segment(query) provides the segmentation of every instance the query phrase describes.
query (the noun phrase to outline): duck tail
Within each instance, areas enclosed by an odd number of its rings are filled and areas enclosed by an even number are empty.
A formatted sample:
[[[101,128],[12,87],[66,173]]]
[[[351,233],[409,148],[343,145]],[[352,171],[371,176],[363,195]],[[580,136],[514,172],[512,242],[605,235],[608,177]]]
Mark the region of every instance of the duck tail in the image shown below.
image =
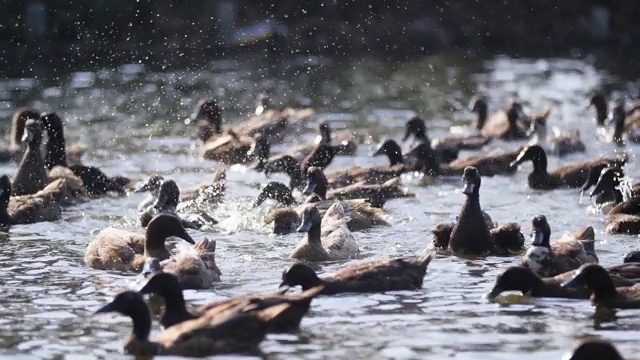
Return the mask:
[[[573,236],[575,239],[582,240],[595,240],[595,232],[593,227],[592,226],[588,226],[583,229],[579,231],[574,233]]]
[[[206,266],[209,269],[218,273],[218,275],[223,275],[217,266],[215,259],[216,241],[203,238],[194,245],[194,249]]]
[[[422,268],[423,266],[426,272],[426,269],[432,260],[433,258],[433,252],[430,252],[430,253],[423,257],[419,259],[419,263]]]

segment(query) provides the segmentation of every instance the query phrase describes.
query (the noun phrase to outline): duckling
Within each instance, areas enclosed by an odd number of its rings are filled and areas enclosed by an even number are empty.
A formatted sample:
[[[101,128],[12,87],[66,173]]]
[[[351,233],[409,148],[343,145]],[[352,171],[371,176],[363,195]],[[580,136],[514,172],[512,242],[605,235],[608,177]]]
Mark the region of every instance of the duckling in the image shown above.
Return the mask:
[[[572,131],[565,134],[561,134],[559,133],[550,138],[547,137],[547,120],[550,113],[550,108],[545,111],[533,117],[528,135],[532,137],[528,145],[539,145],[546,149],[548,153],[558,156],[563,156],[571,153],[580,152],[585,152],[586,148],[584,144],[580,139],[580,135],[578,130]]]
[[[43,113],[39,119],[47,132],[48,140],[45,146],[45,161],[46,167],[50,172],[50,177],[57,169],[61,174],[66,172],[55,168],[61,167],[70,169],[76,177],[81,179],[88,194],[95,196],[105,195],[109,192],[115,192],[123,195],[130,186],[132,182],[127,177],[109,177],[96,167],[86,166],[76,164],[68,166],[67,159],[67,155],[65,151],[66,145],[62,120],[56,113]]]
[[[560,167],[549,173],[547,170],[547,158],[546,153],[543,148],[538,145],[533,145],[525,148],[512,163],[512,166],[517,166],[528,160],[532,162],[533,166],[533,170],[528,177],[528,183],[530,188],[540,190],[551,190],[561,188],[579,188],[583,186],[587,180],[591,169],[595,169],[600,172],[602,168],[609,166],[616,166],[621,167],[627,162],[628,158],[626,155],[621,159],[611,159],[603,157],[596,159],[584,161]]]
[[[524,121],[525,116],[523,111],[522,106],[519,102],[511,101],[508,105],[506,109],[492,116],[488,120],[484,125],[481,131],[482,136],[490,138],[495,138],[507,141],[514,140],[520,140],[528,138],[526,132],[520,124],[519,121],[522,119]],[[524,123],[525,128],[528,128],[530,124]]]
[[[213,225],[217,224],[217,221],[209,216],[196,216],[198,219],[189,219],[181,217],[177,213],[177,208],[180,196],[180,191],[174,180],[167,179],[162,181],[158,192],[158,196],[154,204],[149,206],[139,213],[140,223],[142,227],[146,227],[155,215],[162,213],[169,214],[179,218],[182,224],[186,228],[195,229],[199,229],[206,224],[209,225]],[[192,218],[195,216],[188,216]]]
[[[0,177],[0,228],[7,228],[11,225],[16,224],[27,224],[45,221],[52,221],[59,220],[61,216],[61,208],[56,198],[48,195],[51,191],[47,188],[35,194],[19,196],[11,196],[12,189],[10,180],[8,176],[4,175]]]
[[[355,257],[359,254],[359,248],[351,233],[345,225],[348,219],[344,219],[344,210],[341,203],[337,202],[330,207],[322,218],[317,207],[313,205],[308,206],[303,212],[301,224],[297,231],[307,233],[305,237],[290,254],[290,258],[297,259],[304,259],[310,261],[344,260]]]
[[[381,184],[366,184],[362,182],[352,184],[345,187],[328,190],[328,181],[321,168],[315,167],[310,167],[307,172],[307,184],[302,194],[309,195],[315,194],[321,200],[329,200],[368,199],[376,203],[390,199],[401,198],[415,197],[415,194],[406,192],[400,189],[400,179],[396,177],[389,180]]]
[[[420,116],[415,116],[406,123],[403,141],[406,141],[413,136],[413,143],[418,144],[422,143],[431,147],[440,163],[448,163],[458,158],[459,152],[464,141],[456,141],[455,139],[446,141],[436,141],[432,142],[428,137],[425,121]]]
[[[479,200],[479,191],[481,183],[481,178],[476,167],[466,167],[463,176],[463,192],[467,197],[455,224],[439,224],[432,233],[437,236],[450,236],[445,238],[435,239],[434,244],[438,247],[446,248],[455,253],[469,255],[482,256],[492,253],[498,255],[506,255],[513,252],[518,252],[522,250],[524,243],[524,238],[520,231],[519,225],[512,223],[503,225],[492,230],[486,220],[485,215],[481,208]]]
[[[33,109],[21,108],[15,112],[12,118],[12,123],[10,141],[9,145],[0,149],[0,162],[4,162],[20,160],[23,156],[22,139],[26,122],[30,119],[35,120],[39,119],[39,113]]]
[[[562,358],[564,360],[589,360],[596,359],[619,360],[625,360],[614,346],[609,341],[592,338],[593,339],[582,340],[576,343],[571,351],[565,354]]]
[[[575,273],[574,277],[561,285],[568,289],[584,286],[588,287],[592,294],[591,299],[592,304],[597,307],[602,307],[610,309],[636,309],[640,308],[640,286],[625,287],[616,289],[614,283],[606,269],[596,264],[583,264]]]
[[[215,282],[219,282],[222,274],[216,263],[215,259],[216,241],[204,238],[198,241],[192,249],[181,249],[173,256],[167,259],[160,261],[159,259],[151,257],[146,260],[142,272],[144,274],[158,271],[168,273],[174,276],[183,290],[190,289],[208,289],[212,287]]]
[[[33,194],[44,188],[48,183],[47,174],[44,161],[40,153],[40,146],[42,142],[42,128],[39,121],[31,119],[25,122],[24,134],[21,140],[27,144],[27,148],[15,174],[12,181],[13,185],[13,192],[15,196]]]
[[[570,288],[565,288],[561,285],[575,276],[575,271],[573,270],[551,277],[542,278],[530,268],[519,266],[512,266],[503,271],[496,279],[496,283],[487,296],[488,299],[493,299],[502,293],[508,291],[520,291],[524,295],[528,295],[534,297],[542,297],[576,299],[588,299],[590,295],[589,290],[585,287]],[[640,266],[633,264],[622,264],[606,268],[616,287],[628,287],[640,283]]]
[[[551,230],[545,215],[538,215],[532,219],[532,245],[521,259],[522,266],[529,267],[536,273],[541,276],[553,276],[576,269],[586,263],[597,263],[598,259],[594,250],[595,231],[589,226],[574,235],[566,234],[552,244],[550,242],[550,238]]]
[[[416,290],[422,288],[427,268],[433,257],[432,253],[426,256],[420,257],[394,258],[359,264],[341,269],[332,276],[320,279],[312,268],[302,263],[297,263],[284,270],[280,287],[292,287],[300,285],[304,291],[322,285],[323,289],[319,294],[326,295],[333,295],[346,292],[361,293],[369,293],[406,290]]]
[[[364,199],[341,200],[346,214],[349,219],[347,225],[350,231],[361,231],[376,226],[391,226],[384,220],[385,212],[380,208],[374,207],[372,203]],[[274,234],[282,235],[294,232],[300,223],[302,214],[306,205],[304,204],[295,208],[278,208],[273,210],[264,219],[265,224],[274,224],[273,230]],[[270,182],[264,186],[258,197],[254,203],[254,207],[260,206],[266,199],[272,199],[283,205],[290,206],[297,203],[293,197],[290,190],[286,185],[276,182]],[[322,200],[315,197],[309,200],[317,207],[322,216],[334,202],[327,200]]]
[[[297,296],[285,296],[281,293],[232,298],[214,302],[200,307],[191,312],[187,309],[182,291],[181,284],[174,275],[160,272],[150,276],[147,281],[139,291],[140,294],[152,294],[162,297],[165,307],[159,319],[164,328],[168,328],[175,325],[204,315],[211,316],[217,313],[222,313],[231,310],[241,313],[250,313],[264,310],[268,308],[285,304],[291,306],[290,311],[281,314],[287,316],[277,316],[269,320],[267,332],[272,333],[292,332],[299,329],[300,322],[309,309],[310,303],[315,296],[322,290],[320,286]]]
[[[133,291],[127,291],[117,294],[113,301],[100,308],[95,314],[115,312],[131,318],[133,322],[133,332],[126,341],[124,347],[125,352],[132,355],[149,357],[155,355],[177,355],[191,357],[204,357],[218,354],[241,353],[257,353],[259,344],[264,338],[268,329],[268,322],[273,318],[289,311],[289,304],[284,304],[261,311],[240,313],[232,310],[209,315],[205,314],[195,319],[189,320],[168,328],[158,335],[153,341],[149,340],[152,322],[149,310],[143,299],[141,294]]]
[[[170,254],[165,245],[165,239],[174,236],[194,245],[194,241],[184,228],[177,217],[167,214],[159,214],[150,221],[144,235],[134,233],[123,230],[112,228],[103,229],[91,242],[87,248],[84,259],[86,264],[92,268],[104,270],[115,270],[140,272],[147,258],[154,257],[163,260],[170,258]]]

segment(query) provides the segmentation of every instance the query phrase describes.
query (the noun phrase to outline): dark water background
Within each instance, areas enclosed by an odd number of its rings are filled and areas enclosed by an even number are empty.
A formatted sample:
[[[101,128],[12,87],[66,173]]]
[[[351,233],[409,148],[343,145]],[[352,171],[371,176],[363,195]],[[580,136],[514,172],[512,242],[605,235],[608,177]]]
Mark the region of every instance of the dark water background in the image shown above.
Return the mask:
[[[198,159],[191,128],[181,124],[199,98],[209,96],[219,98],[229,122],[247,118],[257,91],[266,91],[276,102],[313,105],[319,118],[330,120],[335,128],[349,127],[371,136],[369,143],[360,146],[358,157],[339,157],[328,170],[385,163],[385,159],[369,157],[374,144],[385,136],[400,138],[405,120],[417,112],[427,119],[432,138],[474,118],[465,108],[470,96],[479,91],[489,96],[492,113],[514,95],[528,101],[530,113],[551,106],[550,124],[561,129],[579,128],[588,153],[566,157],[562,163],[614,152],[612,145],[599,142],[592,120],[594,111],[582,112],[587,92],[601,86],[617,95],[637,96],[637,69],[614,61],[600,62],[594,57],[541,59],[496,57],[470,60],[457,52],[407,62],[387,62],[368,58],[346,61],[316,57],[293,58],[275,63],[261,63],[254,58],[219,59],[198,70],[154,72],[139,64],[34,78],[6,78],[0,82],[0,115],[8,132],[10,116],[17,105],[29,105],[44,111],[58,111],[65,117],[68,142],[84,144],[89,150],[83,162],[99,166],[107,173],[141,178],[157,173],[174,178],[183,189],[208,182],[215,163]],[[577,338],[591,333],[611,340],[626,354],[639,353],[637,311],[624,311],[603,323],[593,319],[593,311],[586,301],[534,299],[504,306],[482,300],[500,269],[515,263],[517,258],[491,258],[475,261],[443,256],[432,261],[422,291],[363,295],[345,295],[315,300],[299,335],[270,336],[261,347],[272,358],[516,359],[557,359]],[[122,339],[130,332],[130,320],[120,316],[92,317],[90,313],[135,279],[135,274],[89,270],[83,263],[84,249],[98,230],[111,225],[136,230],[136,206],[145,196],[133,193],[130,197],[100,199],[66,210],[62,221],[14,227],[10,234],[0,235],[0,353],[4,358],[30,359],[128,358],[120,354]],[[228,168],[226,202],[212,213],[222,222],[212,231],[191,231],[196,239],[206,236],[218,240],[217,259],[224,280],[212,291],[187,291],[186,298],[197,303],[275,289],[299,235],[272,236],[260,220],[268,209],[249,210],[259,184],[268,180],[243,166]],[[596,228],[598,254],[603,265],[619,264],[625,251],[640,248],[638,237],[603,235],[602,215],[574,190],[543,192],[527,189],[526,178],[530,166],[525,164],[515,176],[482,179],[481,203],[497,222],[518,221],[528,236],[531,217],[545,213],[556,235],[590,224]],[[413,200],[390,201],[387,206],[391,226],[354,234],[367,259],[399,255],[424,254],[430,243],[430,229],[439,222],[454,220],[463,199],[457,180],[422,187],[419,181],[406,178],[405,185],[418,196]],[[635,159],[636,145],[626,147],[632,158],[626,173],[632,177],[640,175]],[[323,264],[323,274],[358,261]],[[0,173],[13,174],[15,164],[0,165]],[[496,142],[490,148],[510,148],[518,145]],[[561,163],[552,157],[551,169]]]

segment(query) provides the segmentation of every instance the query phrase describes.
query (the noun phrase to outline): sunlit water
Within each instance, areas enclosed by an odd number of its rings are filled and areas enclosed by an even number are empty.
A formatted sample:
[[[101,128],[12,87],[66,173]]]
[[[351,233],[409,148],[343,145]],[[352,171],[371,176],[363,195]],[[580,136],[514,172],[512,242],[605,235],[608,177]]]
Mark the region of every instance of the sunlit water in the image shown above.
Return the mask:
[[[360,147],[358,157],[339,157],[328,170],[385,163],[385,159],[368,157],[374,144],[387,134],[399,139],[405,120],[416,111],[427,119],[433,137],[474,118],[465,108],[470,96],[478,91],[490,95],[492,112],[514,95],[529,101],[528,112],[552,107],[550,124],[563,129],[579,128],[588,153],[565,158],[567,162],[614,152],[612,145],[599,143],[592,121],[593,112],[581,113],[587,92],[600,85],[633,93],[636,83],[620,79],[584,61],[556,59],[548,60],[496,58],[487,61],[463,60],[456,56],[441,56],[408,63],[389,63],[367,60],[339,63],[320,58],[301,58],[259,66],[253,61],[218,60],[201,70],[153,73],[138,65],[76,73],[48,79],[5,79],[0,85],[0,110],[6,119],[19,104],[62,113],[67,121],[67,142],[84,144],[89,150],[83,162],[99,166],[107,173],[142,178],[156,172],[175,179],[184,190],[209,181],[215,163],[198,159],[191,139],[192,129],[181,124],[200,97],[212,96],[221,100],[228,122],[247,117],[256,92],[265,91],[277,102],[314,105],[320,118],[332,120],[335,128],[355,127],[372,138]],[[269,336],[261,348],[272,358],[354,358],[557,359],[576,339],[589,333],[613,340],[626,355],[640,352],[638,311],[624,311],[606,323],[594,322],[593,311],[586,301],[535,299],[512,305],[499,305],[482,300],[500,269],[517,262],[516,258],[491,258],[475,261],[441,256],[430,265],[423,290],[369,295],[343,295],[315,299],[299,335]],[[98,229],[113,225],[136,230],[135,208],[145,195],[134,194],[121,198],[103,198],[66,210],[62,221],[14,227],[9,234],[0,236],[0,354],[15,358],[128,358],[120,352],[122,340],[130,331],[130,321],[120,315],[93,317],[90,313],[135,280],[135,274],[91,270],[83,264],[84,249]],[[225,203],[211,212],[222,222],[212,230],[191,232],[195,239],[205,236],[218,240],[217,259],[224,280],[211,291],[187,291],[187,298],[199,304],[227,297],[275,290],[282,270],[292,262],[286,258],[300,235],[274,236],[259,222],[268,209],[248,210],[265,176],[238,165],[229,168]],[[620,263],[625,252],[640,247],[638,237],[603,235],[602,215],[588,208],[588,197],[581,204],[577,190],[542,192],[527,189],[526,178],[530,165],[526,165],[514,176],[482,179],[481,203],[497,222],[518,221],[528,236],[532,216],[546,213],[555,235],[590,224],[596,227],[598,255],[604,265]],[[408,188],[417,194],[416,199],[390,201],[386,206],[392,226],[354,234],[365,255],[371,259],[397,255],[424,254],[431,241],[430,229],[439,222],[454,220],[462,200],[458,178],[425,187],[409,181]],[[626,172],[631,176],[638,175],[633,146],[626,147],[633,159]],[[323,264],[323,274],[358,261]],[[14,173],[15,164],[1,165],[0,173]],[[496,142],[491,147],[510,148],[519,145]],[[551,169],[559,164],[558,159],[550,159]]]

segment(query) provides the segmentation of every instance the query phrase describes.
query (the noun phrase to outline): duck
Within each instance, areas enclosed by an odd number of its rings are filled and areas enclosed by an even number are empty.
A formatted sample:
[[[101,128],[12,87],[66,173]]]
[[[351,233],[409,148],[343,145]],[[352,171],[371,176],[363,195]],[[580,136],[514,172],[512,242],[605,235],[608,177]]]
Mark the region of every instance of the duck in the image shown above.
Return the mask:
[[[570,271],[550,277],[541,277],[528,267],[518,266],[513,266],[506,269],[499,274],[493,288],[487,295],[487,299],[494,299],[503,292],[512,291],[519,291],[524,295],[528,295],[534,297],[541,297],[575,299],[588,299],[590,296],[590,291],[585,287],[565,288],[561,285],[571,279],[575,274],[575,270]],[[633,264],[622,264],[606,268],[616,287],[628,287],[640,283],[640,266]]]
[[[640,183],[630,184],[623,183],[624,174],[622,170],[614,167],[608,167],[603,169],[602,169],[593,189],[589,194],[589,198],[596,198],[596,203],[601,204],[611,202],[615,207],[615,205],[623,202],[625,198],[632,198],[640,195]],[[590,174],[589,180],[585,184],[581,190],[583,191],[589,188],[592,182],[592,174]]]
[[[259,207],[265,200],[270,199],[276,200],[278,203],[290,207],[282,208],[277,208],[271,211],[264,219],[265,224],[269,224],[273,223],[273,233],[279,235],[283,235],[295,232],[301,221],[301,216],[305,208],[308,203],[298,204],[294,197],[292,196],[290,188],[284,184],[277,182],[269,182],[263,188],[252,207]],[[341,200],[345,213],[348,218],[347,226],[352,232],[365,230],[377,226],[391,226],[384,218],[386,215],[383,209],[373,206],[373,204],[365,199],[352,199],[350,200]],[[323,200],[313,196],[310,201],[319,209],[322,217],[334,202],[330,200]]]
[[[517,159],[512,162],[512,166],[517,166],[529,160],[533,165],[533,170],[528,176],[528,184],[530,188],[538,190],[550,190],[562,188],[579,188],[583,186],[588,179],[590,170],[599,171],[608,166],[616,166],[621,167],[629,160],[626,155],[620,159],[613,159],[602,157],[595,159],[575,163],[557,168],[551,172],[547,172],[547,156],[545,150],[538,145],[532,145],[524,148],[518,156]]]
[[[640,309],[640,286],[636,286],[616,288],[614,283],[606,269],[599,265],[590,263],[583,265],[577,270],[571,279],[562,284],[563,288],[574,288],[582,286],[588,287],[591,293],[591,301],[594,306],[610,309]]]
[[[613,126],[613,130],[606,139],[609,142],[611,142],[620,147],[625,146],[625,140],[635,143],[640,143],[640,106],[635,107],[628,111],[626,110],[624,100],[615,102],[610,115],[610,122]]]
[[[504,110],[492,115],[486,122],[482,128],[481,135],[488,138],[500,139],[505,141],[522,140],[526,139],[527,135],[524,129],[528,128],[530,124],[526,123],[524,112],[521,104],[516,101],[511,101]]]
[[[0,178],[0,228],[6,229],[12,225],[19,224],[28,224],[40,222],[56,221],[60,219],[62,211],[58,199],[54,193],[59,190],[59,182],[52,183],[37,193],[32,195],[12,196],[12,190],[11,181],[7,175],[2,175]]]
[[[605,232],[609,234],[622,234],[635,235],[640,234],[640,197],[637,196],[617,204],[610,209],[606,215],[605,220]]]
[[[371,293],[391,291],[417,290],[422,288],[427,268],[433,258],[432,253],[425,256],[400,257],[368,262],[341,269],[331,276],[320,279],[311,267],[302,263],[296,263],[283,270],[281,288],[301,286],[304,292],[319,286],[324,286],[319,295],[333,295],[341,293]]]
[[[550,239],[551,231],[546,216],[542,215],[537,215],[532,220],[532,245],[521,259],[522,266],[529,267],[538,275],[546,277],[550,277],[576,269],[586,263],[598,263],[598,258],[595,252],[595,232],[593,227],[589,226],[574,234],[565,234],[551,245]]]
[[[158,355],[174,355],[190,357],[202,357],[220,354],[241,353],[258,353],[258,346],[267,334],[268,323],[272,318],[285,315],[289,310],[289,305],[283,305],[266,309],[262,311],[240,313],[233,310],[212,314],[205,314],[195,319],[185,321],[164,330],[153,341],[149,340],[152,323],[150,311],[141,294],[134,291],[123,291],[115,296],[111,302],[98,309],[94,314],[102,314],[115,312],[131,318],[133,323],[133,333],[125,340],[124,351],[131,355],[147,357]]]
[[[449,249],[452,253],[469,256],[484,256],[492,254],[505,256],[515,252],[521,252],[524,245],[524,238],[517,223],[505,224],[494,229],[491,228],[480,205],[479,194],[481,179],[477,169],[473,167],[467,167],[462,175],[463,185],[463,193],[466,197],[456,223],[452,224],[440,224],[431,232],[435,236],[434,241],[435,248]]]
[[[154,203],[139,211],[139,217],[141,226],[145,228],[155,215],[162,213],[169,214],[179,218],[183,226],[190,229],[199,229],[206,225],[214,225],[218,223],[216,220],[205,214],[199,215],[187,213],[185,217],[178,215],[177,210],[178,204],[180,197],[180,191],[178,186],[173,179],[166,179],[161,182],[157,197]]]
[[[547,153],[561,157],[571,153],[584,152],[587,150],[580,138],[580,134],[579,130],[575,130],[564,133],[556,133],[553,137],[548,138],[547,120],[551,111],[550,109],[547,109],[543,112],[533,117],[531,122],[531,126],[528,133],[531,138],[528,145],[539,145],[546,149]]]
[[[274,173],[284,173],[290,177],[289,186],[292,189],[298,189],[302,190],[306,185],[306,176],[301,171],[300,162],[292,156],[285,154],[269,161],[264,165],[264,172],[265,176],[269,176]]]
[[[381,184],[367,184],[363,181],[339,188],[328,189],[328,180],[322,169],[317,167],[310,167],[307,172],[307,184],[302,193],[305,195],[315,195],[321,200],[337,200],[360,199],[368,199],[373,203],[383,203],[389,199],[415,197],[415,194],[404,191],[400,189],[401,181],[397,176]]]
[[[0,148],[0,162],[6,162],[20,160],[23,156],[23,152],[22,139],[26,122],[30,119],[35,120],[39,119],[40,115],[37,111],[27,108],[21,108],[16,110],[12,118],[12,125],[11,129],[10,142],[6,147]]]
[[[48,135],[48,140],[45,146],[45,153],[44,160],[46,168],[48,169],[51,177],[53,173],[58,173],[63,174],[68,177],[66,169],[70,169],[74,176],[81,180],[88,194],[92,196],[100,196],[105,195],[110,192],[114,192],[123,195],[132,186],[133,182],[128,178],[121,176],[113,177],[109,177],[96,167],[77,164],[69,165],[67,161],[67,155],[65,151],[66,143],[62,119],[55,113],[43,113],[40,117],[41,122]]]
[[[210,289],[216,282],[220,282],[222,273],[216,263],[215,257],[216,241],[204,238],[195,243],[193,248],[186,249],[182,248],[173,256],[167,259],[163,260],[153,257],[146,258],[141,274],[145,277],[149,277],[152,273],[163,272],[169,274],[175,278],[180,288],[184,290],[191,289]]]
[[[345,219],[344,209],[340,202],[336,202],[327,210],[322,218],[318,209],[315,205],[308,205],[304,210],[302,216],[302,221],[297,231],[306,234],[302,240],[293,250],[289,256],[293,259],[303,259],[309,261],[317,261],[344,260],[356,257],[359,253],[359,248],[352,234],[346,226],[347,219]]]
[[[284,333],[298,330],[301,320],[308,311],[312,300],[322,288],[320,286],[297,296],[285,296],[281,292],[272,294],[231,298],[204,305],[190,311],[187,307],[183,294],[184,289],[176,276],[163,272],[157,272],[152,274],[138,291],[141,294],[152,294],[162,298],[165,306],[160,318],[160,322],[165,329],[184,322],[195,319],[204,315],[211,316],[231,310],[241,313],[249,313],[263,310],[285,304],[291,307],[287,312],[281,314],[287,316],[278,316],[271,318],[268,322],[267,333]]]
[[[413,144],[422,143],[426,144],[431,147],[440,163],[448,163],[458,158],[459,152],[461,149],[465,147],[465,143],[463,139],[450,138],[442,139],[437,139],[432,142],[428,137],[425,121],[420,116],[415,116],[408,120],[405,126],[405,133],[402,141],[406,141],[411,137],[413,137]],[[466,146],[476,149],[479,147],[473,147],[470,143]]]
[[[578,341],[573,347],[573,349],[562,357],[563,360],[589,360],[596,359],[619,360],[625,360],[622,356],[610,341],[594,338]]]
[[[186,231],[177,217],[167,214],[158,214],[148,224],[144,235],[110,227],[100,231],[87,247],[84,260],[89,267],[102,270],[113,270],[141,272],[148,257],[155,257],[162,261],[171,257],[171,255],[165,246],[166,239],[170,237],[177,237],[191,244],[195,244],[194,240]]]
[[[632,251],[626,254],[623,261],[625,263],[640,263],[640,250],[634,250],[636,251]]]
[[[49,182],[46,169],[45,164],[40,152],[40,146],[42,142],[42,126],[38,120],[29,119],[25,122],[24,133],[22,140],[27,146],[22,159],[12,180],[13,188],[12,187],[13,194],[17,196],[22,195],[28,195],[33,194],[43,189]]]
[[[332,147],[336,156],[354,156],[357,152],[358,144],[352,131],[348,129],[344,129],[336,132],[332,131],[330,124],[326,121],[319,121],[317,129],[318,133],[312,142],[299,146],[290,150],[288,153],[297,158],[304,158],[307,156],[320,144],[326,145]]]
[[[472,97],[469,103],[468,108],[469,110],[477,115],[477,118],[474,127],[476,131],[481,132],[488,118],[488,104],[487,99],[483,96],[476,95]]]
[[[224,197],[226,190],[226,170],[222,167],[214,169],[211,183],[202,185],[184,192],[180,191],[179,197],[179,201],[182,205],[186,202],[195,202],[206,203],[207,205],[214,206],[220,203]],[[149,206],[154,204],[158,196],[161,185],[165,178],[160,175],[153,175],[148,178],[137,185],[133,193],[143,193],[148,192],[149,194],[138,206],[138,212],[141,212]]]

